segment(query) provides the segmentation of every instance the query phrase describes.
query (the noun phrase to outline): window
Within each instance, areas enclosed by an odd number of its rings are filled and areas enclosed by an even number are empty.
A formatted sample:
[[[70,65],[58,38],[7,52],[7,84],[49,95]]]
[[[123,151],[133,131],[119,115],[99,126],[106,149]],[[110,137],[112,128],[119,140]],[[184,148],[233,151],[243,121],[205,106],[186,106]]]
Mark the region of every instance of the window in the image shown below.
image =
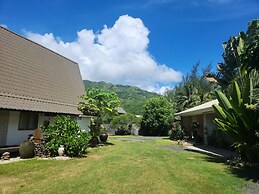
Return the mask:
[[[38,117],[39,117],[38,113],[34,112],[30,112],[22,111],[20,113],[19,124],[19,128],[17,129],[22,130],[35,130],[38,126]]]

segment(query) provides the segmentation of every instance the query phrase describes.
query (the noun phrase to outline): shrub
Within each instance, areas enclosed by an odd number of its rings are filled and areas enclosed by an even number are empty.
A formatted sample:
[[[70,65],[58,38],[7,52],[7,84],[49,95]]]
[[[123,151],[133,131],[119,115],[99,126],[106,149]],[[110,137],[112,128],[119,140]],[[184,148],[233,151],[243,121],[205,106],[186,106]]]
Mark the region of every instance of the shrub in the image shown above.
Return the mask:
[[[130,127],[126,125],[122,125],[118,127],[117,127],[115,131],[115,135],[131,135],[131,127]]]
[[[111,124],[110,122],[111,127],[116,129],[115,134],[116,135],[130,135],[132,131],[132,128],[133,124],[138,125],[139,125],[139,119],[132,114],[126,113],[128,114],[124,114],[117,116],[116,116],[112,119]]]
[[[171,130],[169,130],[168,135],[169,135],[169,139],[174,140],[181,140],[185,139],[185,134],[183,129],[182,129],[180,124],[179,123],[175,123],[175,124]]]
[[[41,126],[42,129],[44,133],[48,138],[48,140],[45,144],[45,147],[51,151],[52,155],[56,155],[58,150],[59,145],[64,145],[65,149],[65,154],[71,157],[81,157],[85,155],[87,150],[88,144],[90,137],[88,133],[89,132],[82,131],[80,127],[75,120],[74,120],[69,116],[56,116],[54,122],[54,124],[50,124],[47,128],[43,126]]]

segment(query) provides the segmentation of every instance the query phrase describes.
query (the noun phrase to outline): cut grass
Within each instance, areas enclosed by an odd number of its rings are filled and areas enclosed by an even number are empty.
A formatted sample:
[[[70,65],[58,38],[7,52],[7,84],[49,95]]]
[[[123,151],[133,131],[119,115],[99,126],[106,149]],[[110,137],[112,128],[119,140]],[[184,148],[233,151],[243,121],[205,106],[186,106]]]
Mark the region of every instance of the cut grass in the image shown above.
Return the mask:
[[[213,158],[201,154],[184,151],[175,151],[161,148],[161,146],[167,146],[177,143],[164,139],[153,139],[149,140],[141,137],[120,137],[110,137],[110,142],[112,145],[91,149],[87,157],[80,159],[75,158],[70,160],[62,161],[58,160],[36,160],[36,159],[0,165],[0,192],[5,193],[242,193],[242,188],[248,183],[245,179],[233,174],[230,168],[223,163],[215,162]],[[144,141],[133,141],[137,138]]]

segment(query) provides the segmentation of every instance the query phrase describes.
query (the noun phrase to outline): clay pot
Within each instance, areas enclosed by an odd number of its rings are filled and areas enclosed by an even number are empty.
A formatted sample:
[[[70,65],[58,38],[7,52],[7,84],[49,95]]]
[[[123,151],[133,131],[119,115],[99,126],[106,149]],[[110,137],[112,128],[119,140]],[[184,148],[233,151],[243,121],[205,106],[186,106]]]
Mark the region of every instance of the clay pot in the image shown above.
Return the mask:
[[[99,141],[98,137],[94,136],[90,139],[89,143],[90,147],[96,147],[97,145],[98,143],[99,145]]]
[[[101,142],[106,142],[108,138],[108,134],[106,133],[104,133],[99,136]]]

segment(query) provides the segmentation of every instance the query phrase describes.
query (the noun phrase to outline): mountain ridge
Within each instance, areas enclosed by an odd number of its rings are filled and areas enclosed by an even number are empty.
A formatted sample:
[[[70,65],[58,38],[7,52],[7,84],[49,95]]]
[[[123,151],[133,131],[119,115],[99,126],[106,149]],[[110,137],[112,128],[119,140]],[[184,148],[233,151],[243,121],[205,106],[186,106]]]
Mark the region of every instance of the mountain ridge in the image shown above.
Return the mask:
[[[83,81],[85,88],[97,88],[102,89],[109,92],[115,92],[118,96],[121,102],[121,106],[127,113],[131,113],[137,115],[141,115],[143,110],[143,107],[145,103],[148,99],[161,96],[162,95],[160,95],[156,93],[146,91],[139,88],[135,86],[124,85],[107,83],[103,81],[97,82],[87,80],[83,80]]]

